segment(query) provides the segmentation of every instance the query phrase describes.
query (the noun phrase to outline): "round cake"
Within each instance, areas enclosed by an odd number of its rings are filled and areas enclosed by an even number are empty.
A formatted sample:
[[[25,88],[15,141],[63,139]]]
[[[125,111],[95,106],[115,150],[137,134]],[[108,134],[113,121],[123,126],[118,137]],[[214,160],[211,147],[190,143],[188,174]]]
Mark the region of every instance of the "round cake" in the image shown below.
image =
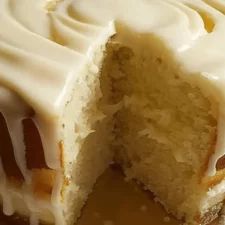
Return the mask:
[[[190,225],[206,225],[223,214],[225,194],[225,59],[225,1],[219,0],[0,0],[0,33],[0,197],[3,213],[8,216],[15,215],[28,219],[31,225],[41,223],[60,225],[71,225],[75,223],[97,179],[112,162],[120,165],[127,179],[133,179],[142,185],[144,189],[151,191],[169,213]]]

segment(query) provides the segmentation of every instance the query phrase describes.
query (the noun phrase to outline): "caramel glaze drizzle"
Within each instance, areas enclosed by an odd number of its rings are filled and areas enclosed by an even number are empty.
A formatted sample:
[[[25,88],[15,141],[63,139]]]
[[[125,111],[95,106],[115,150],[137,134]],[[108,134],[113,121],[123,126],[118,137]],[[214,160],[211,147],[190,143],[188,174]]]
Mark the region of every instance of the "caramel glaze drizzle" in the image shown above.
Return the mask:
[[[50,200],[55,178],[55,171],[51,170],[47,165],[45,160],[44,151],[42,143],[40,134],[36,125],[33,119],[35,115],[33,114],[30,118],[26,118],[22,121],[24,137],[24,141],[26,148],[26,156],[27,168],[32,171],[32,186],[34,195],[38,198],[46,199]]]
[[[3,167],[6,174],[6,175],[11,182],[15,183],[22,183],[24,180],[23,176],[16,162],[14,155],[13,147],[12,143],[8,129],[4,116],[0,112],[0,154],[2,161]]]
[[[22,124],[23,124],[24,140],[26,148],[26,156],[27,168],[31,170],[34,169],[48,169],[48,167],[46,164],[45,160],[44,151],[40,135],[38,130],[34,122],[31,118],[25,118],[27,119],[23,119]]]
[[[55,178],[55,171],[50,169],[47,165],[45,160],[44,151],[42,143],[40,134],[36,125],[33,119],[35,115],[33,112],[28,117],[22,120],[25,148],[27,168],[32,171],[32,186],[33,192],[36,197],[48,200],[50,199]],[[13,185],[20,186],[24,183],[24,178],[18,166],[14,156],[14,152],[12,143],[10,135],[8,129],[6,121],[2,113],[0,111],[0,157],[1,157],[4,170],[8,179]]]

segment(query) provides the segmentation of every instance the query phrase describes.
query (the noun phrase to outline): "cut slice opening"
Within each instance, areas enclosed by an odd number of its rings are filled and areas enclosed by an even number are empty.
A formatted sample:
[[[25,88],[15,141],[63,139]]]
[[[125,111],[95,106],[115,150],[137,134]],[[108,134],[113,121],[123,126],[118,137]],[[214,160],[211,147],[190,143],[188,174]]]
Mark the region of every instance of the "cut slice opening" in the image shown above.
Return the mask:
[[[105,76],[111,77],[111,81],[113,96],[113,103],[119,106],[114,118],[115,122],[114,132],[115,138],[112,145],[115,152],[115,160],[122,165],[128,178],[133,178],[144,184],[146,188],[152,191],[160,200],[163,205],[171,212],[179,218],[187,217],[191,220],[198,214],[200,218],[204,214],[198,204],[200,200],[205,195],[205,188],[201,183],[202,177],[208,165],[208,157],[213,153],[216,137],[217,117],[213,112],[213,108],[218,106],[212,106],[211,99],[204,96],[199,88],[186,82],[183,78],[184,76],[180,70],[178,65],[173,61],[173,57],[166,49],[161,41],[152,35],[146,35],[141,35],[127,38],[133,43],[122,44],[114,38],[107,46],[107,55],[103,65]]]
[[[36,124],[34,120],[34,114],[32,117],[23,119],[22,123],[23,127],[24,137],[24,141],[26,149],[26,156],[27,168],[32,171],[32,184],[33,192],[35,197],[41,199],[50,200],[56,176],[56,171],[53,170],[48,167],[46,163],[43,146],[40,134]]]

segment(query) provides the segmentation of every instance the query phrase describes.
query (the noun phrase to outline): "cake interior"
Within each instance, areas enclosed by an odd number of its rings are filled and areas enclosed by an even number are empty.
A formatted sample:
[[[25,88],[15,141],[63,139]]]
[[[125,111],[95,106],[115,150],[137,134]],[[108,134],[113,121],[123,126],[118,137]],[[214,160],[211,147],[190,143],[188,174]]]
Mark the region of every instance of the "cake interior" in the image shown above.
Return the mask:
[[[224,193],[218,198],[204,205],[205,200],[211,197],[207,196],[208,184],[203,182],[209,159],[214,150],[216,139],[217,117],[217,106],[210,96],[205,96],[199,88],[186,82],[178,65],[162,42],[152,35],[133,35],[127,32],[127,36],[114,36],[105,46],[101,46],[96,53],[92,63],[82,72],[66,105],[63,117],[60,122],[60,127],[62,139],[59,145],[62,152],[61,162],[64,176],[61,193],[64,217],[67,224],[73,224],[74,220],[79,216],[81,208],[84,204],[96,180],[108,166],[114,157],[115,162],[121,165],[127,178],[137,180],[148,190],[152,191],[158,200],[164,205],[167,210],[178,218],[193,222],[200,223],[204,219],[207,223],[216,217],[222,206]],[[41,211],[40,216],[44,222],[52,223],[53,219],[50,215],[43,216]],[[43,166],[38,169],[36,175],[40,171],[49,170]],[[46,180],[46,176],[38,178],[39,182]],[[210,209],[217,207],[214,213],[210,214]],[[49,187],[49,197],[54,190]],[[133,40],[129,42],[123,40]],[[206,219],[204,215],[209,215]]]
[[[186,82],[178,65],[160,40],[150,35],[134,36],[131,44],[121,44],[127,42],[118,42],[115,37],[107,46],[107,55],[103,67],[102,74],[106,73],[111,79],[113,103],[118,106],[118,110],[114,115],[114,124],[112,148],[115,154],[115,161],[122,166],[128,179],[135,179],[143,185],[147,190],[151,190],[168,211],[180,219],[204,223],[206,214],[214,207],[223,200],[223,197],[216,200],[206,206],[203,201],[208,198],[207,194],[208,186],[203,181],[210,157],[214,150],[216,139],[217,115],[217,105],[211,103],[210,96],[205,97],[199,88]],[[215,215],[210,215],[207,222],[214,219]],[[218,207],[214,214],[219,212]],[[129,40],[130,36],[123,39]]]
[[[204,182],[206,169],[208,165],[209,158],[215,149],[217,120],[217,106],[210,96],[205,96],[200,89],[184,80],[181,70],[167,49],[160,40],[151,35],[145,35],[137,36],[128,32],[129,36],[115,36],[107,43],[100,69],[98,84],[102,96],[94,99],[95,105],[90,104],[86,118],[91,118],[97,111],[102,113],[105,117],[97,126],[93,124],[95,132],[89,135],[85,140],[76,162],[74,173],[78,179],[78,184],[82,180],[79,191],[74,196],[78,196],[86,189],[85,197],[89,193],[95,180],[107,165],[102,157],[107,152],[113,153],[115,162],[121,165],[127,178],[136,180],[144,186],[147,190],[151,190],[159,201],[164,205],[167,211],[173,214],[178,218],[195,223],[208,223],[216,217],[221,208],[224,196],[224,192],[220,198],[212,200],[206,193],[212,186]],[[93,152],[92,145],[97,149],[101,146],[105,146],[100,154]],[[129,44],[125,40],[131,40]],[[107,126],[103,125],[106,121]]]
[[[111,149],[112,133],[114,123],[112,110],[109,109],[111,96],[110,81],[105,75],[100,73],[105,53],[105,45],[101,45],[95,52],[93,60],[87,64],[86,68],[80,75],[78,80],[75,85],[72,97],[68,103],[65,110],[62,123],[63,134],[65,135],[63,139],[64,161],[64,170],[65,178],[64,187],[62,191],[64,215],[68,224],[73,224],[80,214],[80,210],[86,201],[97,179],[106,169],[113,160],[113,154]]]

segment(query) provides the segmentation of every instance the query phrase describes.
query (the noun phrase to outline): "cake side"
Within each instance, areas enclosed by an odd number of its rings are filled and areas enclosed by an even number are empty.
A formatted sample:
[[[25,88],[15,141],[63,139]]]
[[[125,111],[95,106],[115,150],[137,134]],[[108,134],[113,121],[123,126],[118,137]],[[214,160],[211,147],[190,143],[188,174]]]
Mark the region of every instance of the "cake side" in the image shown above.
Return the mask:
[[[71,224],[79,215],[80,209],[84,203],[96,179],[100,175],[111,160],[111,154],[107,148],[111,130],[111,122],[104,120],[103,106],[99,106],[102,97],[98,74],[101,67],[105,43],[114,32],[113,24],[105,27],[82,23],[76,20],[64,11],[63,5],[56,13],[57,4],[49,9],[46,1],[21,0],[20,3],[9,0],[5,0],[0,3],[3,11],[0,23],[4,25],[1,30],[0,49],[1,53],[0,60],[1,75],[0,79],[5,93],[0,100],[1,132],[5,138],[1,140],[1,177],[5,179],[1,186],[1,201],[4,213],[8,215],[17,214],[27,217],[33,225],[39,221],[52,224]],[[96,166],[95,174],[89,175],[78,181],[79,174],[73,173],[91,166]],[[82,156],[100,141],[101,149],[97,148],[90,154],[88,159]],[[108,137],[101,140],[102,133]],[[99,133],[93,134],[97,128]],[[25,13],[29,7],[29,14]]]

